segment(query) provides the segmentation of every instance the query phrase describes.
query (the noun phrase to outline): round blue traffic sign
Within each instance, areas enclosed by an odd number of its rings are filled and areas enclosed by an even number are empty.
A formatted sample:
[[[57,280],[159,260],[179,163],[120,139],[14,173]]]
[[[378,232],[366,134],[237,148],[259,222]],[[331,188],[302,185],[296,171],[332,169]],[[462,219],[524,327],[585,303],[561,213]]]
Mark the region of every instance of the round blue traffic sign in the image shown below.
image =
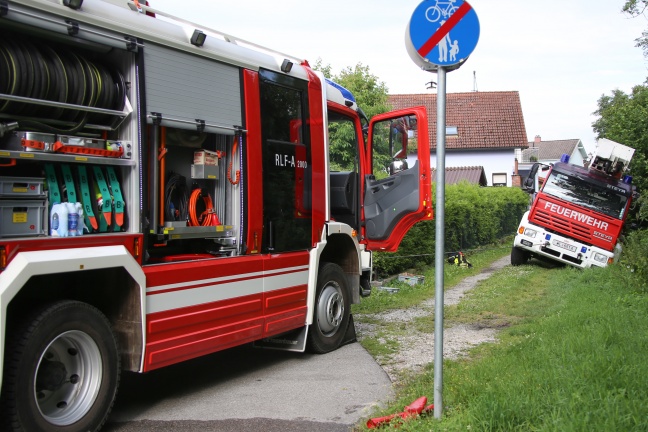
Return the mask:
[[[414,61],[425,69],[434,70],[440,66],[446,67],[449,71],[458,68],[468,57],[473,52],[479,38],[480,29],[477,15],[473,8],[465,0],[426,0],[419,4],[413,13],[406,32],[406,43],[408,52]]]

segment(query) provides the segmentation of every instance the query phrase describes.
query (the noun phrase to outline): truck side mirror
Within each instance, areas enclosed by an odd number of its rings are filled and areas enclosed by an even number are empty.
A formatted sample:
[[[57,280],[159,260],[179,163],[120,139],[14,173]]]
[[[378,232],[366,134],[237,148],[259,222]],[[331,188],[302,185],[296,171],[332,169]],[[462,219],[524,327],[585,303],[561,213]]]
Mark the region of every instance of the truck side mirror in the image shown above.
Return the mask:
[[[534,163],[527,178],[524,181],[522,187],[526,192],[533,193],[535,192],[535,180],[538,170],[540,166],[540,163]]]
[[[527,177],[524,181],[523,186],[523,190],[524,190],[531,193],[535,192],[534,182],[534,178],[532,177]]]
[[[402,160],[398,159],[399,160],[395,160],[390,164],[389,169],[389,175],[393,175],[404,170],[408,169],[408,164],[406,160]]]

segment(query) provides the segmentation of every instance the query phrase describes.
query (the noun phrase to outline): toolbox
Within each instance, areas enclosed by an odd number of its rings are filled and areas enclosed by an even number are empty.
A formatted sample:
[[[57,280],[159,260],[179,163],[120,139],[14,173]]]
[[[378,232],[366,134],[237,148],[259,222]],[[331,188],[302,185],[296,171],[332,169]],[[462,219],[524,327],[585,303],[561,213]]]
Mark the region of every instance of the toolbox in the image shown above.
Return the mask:
[[[0,238],[7,237],[30,236],[43,236],[47,234],[47,204],[46,200],[0,200]]]
[[[46,198],[46,192],[44,186],[45,178],[19,177],[14,177],[0,176],[0,198],[28,198],[26,199]]]
[[[213,165],[193,164],[191,166],[191,179],[203,179],[218,180],[219,176],[218,166]]]

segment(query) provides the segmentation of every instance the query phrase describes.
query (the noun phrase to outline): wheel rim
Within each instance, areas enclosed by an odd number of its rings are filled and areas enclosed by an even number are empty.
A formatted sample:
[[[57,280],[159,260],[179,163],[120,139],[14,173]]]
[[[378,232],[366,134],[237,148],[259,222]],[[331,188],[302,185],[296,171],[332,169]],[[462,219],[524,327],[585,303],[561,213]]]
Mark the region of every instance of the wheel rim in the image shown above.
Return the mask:
[[[102,362],[101,353],[95,341],[86,333],[74,330],[66,332],[55,338],[43,352],[38,364],[34,378],[34,396],[36,404],[43,418],[54,425],[63,426],[72,424],[84,417],[93,405],[100,390],[102,377]]]
[[[337,283],[331,282],[324,287],[321,293],[317,307],[318,324],[321,331],[326,337],[336,333],[342,322],[344,315],[344,299],[340,287]]]

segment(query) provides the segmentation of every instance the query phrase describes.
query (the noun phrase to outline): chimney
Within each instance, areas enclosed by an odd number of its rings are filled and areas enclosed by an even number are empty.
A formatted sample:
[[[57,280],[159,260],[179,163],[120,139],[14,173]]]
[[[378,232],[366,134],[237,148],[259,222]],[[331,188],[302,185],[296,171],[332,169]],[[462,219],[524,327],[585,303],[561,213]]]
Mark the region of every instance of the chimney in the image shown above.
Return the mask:
[[[541,142],[541,137],[540,135],[536,135],[534,141],[534,143],[538,143]]]

